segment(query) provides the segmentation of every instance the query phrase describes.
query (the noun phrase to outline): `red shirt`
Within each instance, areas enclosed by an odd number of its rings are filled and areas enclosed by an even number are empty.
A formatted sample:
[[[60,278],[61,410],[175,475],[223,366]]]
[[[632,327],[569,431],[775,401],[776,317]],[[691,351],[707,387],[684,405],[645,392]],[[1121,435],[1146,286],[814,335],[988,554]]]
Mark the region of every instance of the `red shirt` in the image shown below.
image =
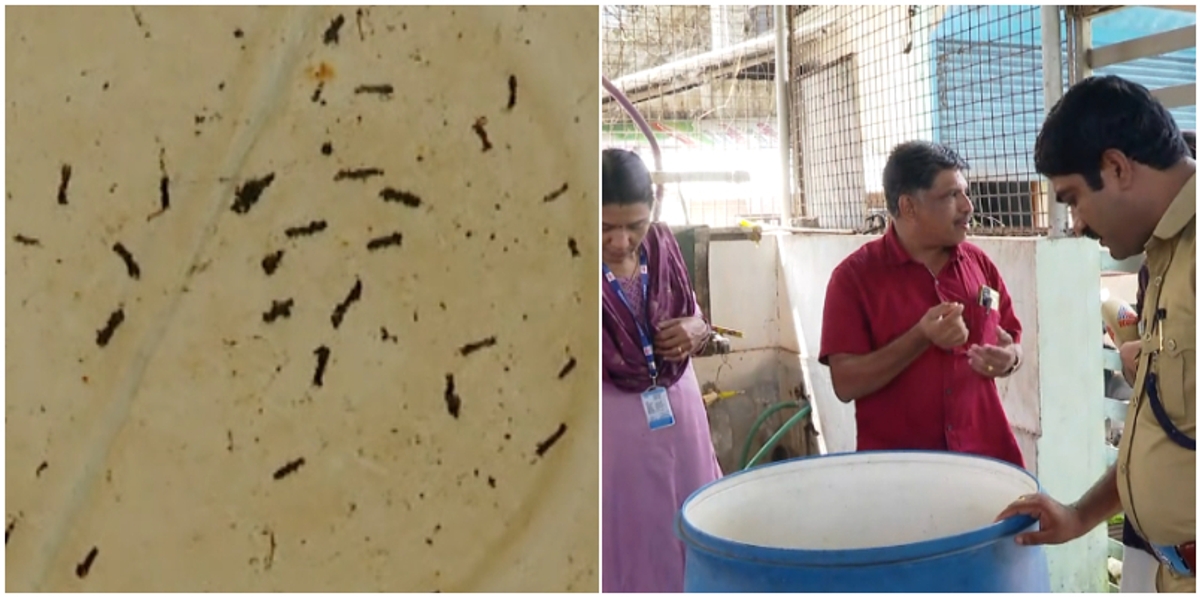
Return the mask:
[[[858,450],[945,450],[989,456],[1024,467],[1023,459],[1002,406],[994,380],[979,375],[971,368],[965,351],[974,344],[996,344],[999,325],[1019,344],[1022,328],[1013,311],[1010,297],[995,264],[977,247],[965,241],[951,251],[950,259],[935,278],[925,266],[911,259],[890,227],[883,237],[860,247],[834,269],[826,294],[819,361],[827,366],[829,356],[839,354],[866,355],[887,345],[912,328],[929,309],[942,302],[958,302],[964,305],[963,317],[970,333],[966,344],[949,352],[932,346],[886,386],[855,401]],[[980,305],[980,292],[985,285],[998,293],[999,299],[990,310]]]

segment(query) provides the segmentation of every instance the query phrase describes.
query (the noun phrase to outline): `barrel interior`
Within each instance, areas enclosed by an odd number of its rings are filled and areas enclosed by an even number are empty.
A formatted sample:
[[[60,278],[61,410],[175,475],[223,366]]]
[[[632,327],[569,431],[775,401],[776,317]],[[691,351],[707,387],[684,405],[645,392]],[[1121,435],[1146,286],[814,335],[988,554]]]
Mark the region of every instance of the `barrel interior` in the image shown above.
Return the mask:
[[[843,550],[900,546],[973,532],[992,525],[996,514],[1020,495],[1037,492],[1037,481],[1026,472],[995,460],[950,453],[867,452],[799,460],[754,469],[725,479],[701,490],[688,501],[682,513],[687,524],[696,530],[715,537],[748,545],[800,550]]]

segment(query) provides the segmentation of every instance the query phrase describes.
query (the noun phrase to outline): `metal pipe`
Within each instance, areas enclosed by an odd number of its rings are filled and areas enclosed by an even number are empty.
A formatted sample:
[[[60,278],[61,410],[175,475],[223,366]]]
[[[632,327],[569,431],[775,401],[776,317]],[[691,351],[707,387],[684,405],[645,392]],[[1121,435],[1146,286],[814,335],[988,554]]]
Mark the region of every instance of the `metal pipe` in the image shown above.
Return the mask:
[[[633,103],[637,103],[706,85],[717,79],[734,75],[741,71],[756,65],[771,62],[776,44],[776,35],[767,34],[756,38],[626,75],[612,81]],[[798,42],[818,38],[834,23],[834,19],[825,19],[818,22],[808,23],[791,32],[793,40]],[[608,103],[608,99],[602,99],[602,103]]]
[[[780,207],[781,221],[785,227],[793,225],[792,208],[792,179],[793,169],[791,159],[790,124],[790,105],[788,101],[788,82],[790,73],[787,60],[788,42],[788,22],[786,6],[778,5],[773,7],[775,23],[775,65],[774,72],[776,92],[778,137],[779,141],[781,172],[781,203]]]
[[[651,128],[644,118],[623,93],[612,84],[606,77],[602,76],[602,85],[624,109],[648,140],[654,159],[655,171],[662,172],[662,164],[661,151]],[[652,221],[658,221],[660,214],[664,188],[661,183],[656,185],[655,193],[656,199],[652,217]]]
[[[1093,75],[1089,57],[1092,44],[1092,26],[1091,19],[1081,14],[1078,7],[1072,7],[1072,38],[1074,66],[1071,83],[1073,85]]]
[[[1063,95],[1062,65],[1063,66],[1060,5],[1042,5],[1041,10],[1041,38],[1044,87],[1044,106],[1047,113],[1056,105]],[[1047,186],[1049,221],[1048,237],[1053,238],[1063,238],[1069,236],[1067,207],[1055,199],[1053,188]]]

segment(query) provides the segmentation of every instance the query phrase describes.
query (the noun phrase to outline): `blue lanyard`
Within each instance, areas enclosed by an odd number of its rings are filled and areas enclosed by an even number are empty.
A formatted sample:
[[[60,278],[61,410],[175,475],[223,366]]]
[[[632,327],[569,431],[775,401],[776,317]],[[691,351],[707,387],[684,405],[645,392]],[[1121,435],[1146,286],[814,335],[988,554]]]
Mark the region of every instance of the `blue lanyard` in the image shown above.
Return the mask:
[[[638,320],[634,311],[615,276],[607,264],[602,264],[604,276],[614,292],[634,317],[652,382],[652,386],[656,383],[658,371],[654,355],[653,345],[650,340],[647,330],[649,324],[648,269],[646,255],[644,249],[639,252],[639,268],[642,290],[642,295],[647,328],[643,328],[642,322]]]

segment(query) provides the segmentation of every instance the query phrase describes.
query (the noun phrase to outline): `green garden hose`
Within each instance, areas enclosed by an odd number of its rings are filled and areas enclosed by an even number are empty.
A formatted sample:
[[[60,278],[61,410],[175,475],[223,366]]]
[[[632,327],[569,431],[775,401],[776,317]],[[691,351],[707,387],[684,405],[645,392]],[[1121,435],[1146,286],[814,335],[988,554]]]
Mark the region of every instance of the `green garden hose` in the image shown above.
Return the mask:
[[[762,412],[755,421],[744,443],[739,464],[739,470],[745,470],[757,464],[765,455],[770,453],[794,425],[807,417],[811,411],[811,407],[807,405],[802,406],[799,402],[789,401],[775,404]],[[750,449],[754,439],[762,426],[771,415],[786,408],[796,408],[801,409],[785,422],[768,440],[752,459],[748,460]]]

